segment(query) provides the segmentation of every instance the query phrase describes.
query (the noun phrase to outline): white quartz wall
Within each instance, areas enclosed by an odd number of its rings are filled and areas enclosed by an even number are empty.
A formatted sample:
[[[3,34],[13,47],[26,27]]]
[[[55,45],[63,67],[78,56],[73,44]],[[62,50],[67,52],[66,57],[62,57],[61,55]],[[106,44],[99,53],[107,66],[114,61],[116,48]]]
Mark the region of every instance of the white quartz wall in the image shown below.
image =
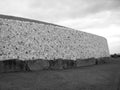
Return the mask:
[[[74,60],[79,59],[84,59],[93,57],[97,58],[101,57],[105,57],[109,56],[109,52],[108,48],[107,41],[105,38],[95,35],[75,30],[68,28],[58,26],[50,25],[51,24],[38,23],[23,21],[7,19],[4,19],[0,18],[0,60],[12,59],[17,58],[23,60],[31,60],[40,59],[51,60],[60,58],[65,59],[70,59]]]

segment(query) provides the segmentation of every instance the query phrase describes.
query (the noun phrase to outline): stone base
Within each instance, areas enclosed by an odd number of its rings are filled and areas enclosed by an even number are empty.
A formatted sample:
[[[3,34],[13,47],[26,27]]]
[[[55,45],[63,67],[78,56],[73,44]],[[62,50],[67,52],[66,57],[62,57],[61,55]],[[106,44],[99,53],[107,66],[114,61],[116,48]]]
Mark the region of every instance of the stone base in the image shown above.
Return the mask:
[[[10,72],[25,71],[36,71],[48,69],[53,70],[59,70],[71,68],[78,67],[87,66],[91,65],[100,64],[108,63],[110,62],[109,60],[111,59],[107,58],[103,58],[97,59],[92,58],[88,59],[82,59],[84,60],[78,59],[74,61],[75,60],[65,60],[61,59],[51,60],[44,60],[40,59],[36,60],[28,60],[24,61],[15,59],[0,61],[0,72]]]
[[[28,67],[31,71],[36,71],[40,70],[47,69],[49,68],[49,64],[48,60],[44,60],[38,59],[40,60],[30,60],[26,61],[26,63]]]
[[[66,60],[58,59],[56,60],[50,60],[49,62],[50,66],[49,69],[64,69],[71,68],[76,66],[76,64],[74,60]]]
[[[87,66],[91,65],[95,65],[96,63],[96,59],[92,58],[88,59],[83,60],[85,59],[82,60],[78,60],[80,59],[76,60],[76,67]]]
[[[27,65],[24,61],[18,60],[12,59],[14,60],[10,60],[0,61],[0,72],[11,72],[24,71],[30,71]]]
[[[96,59],[96,64],[101,64],[110,63],[111,62],[111,58],[109,57],[106,57],[102,58]]]

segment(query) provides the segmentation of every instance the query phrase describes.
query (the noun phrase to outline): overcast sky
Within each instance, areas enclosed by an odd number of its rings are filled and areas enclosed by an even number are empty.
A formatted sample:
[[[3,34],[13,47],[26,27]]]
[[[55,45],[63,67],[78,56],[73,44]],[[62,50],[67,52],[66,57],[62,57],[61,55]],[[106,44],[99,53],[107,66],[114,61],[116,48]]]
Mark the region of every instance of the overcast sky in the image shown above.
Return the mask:
[[[95,34],[106,37],[107,38],[110,50],[110,53],[120,53],[120,0],[0,0],[0,14],[4,14],[17,16],[34,19],[47,22],[61,25],[65,26],[82,31],[83,31]]]

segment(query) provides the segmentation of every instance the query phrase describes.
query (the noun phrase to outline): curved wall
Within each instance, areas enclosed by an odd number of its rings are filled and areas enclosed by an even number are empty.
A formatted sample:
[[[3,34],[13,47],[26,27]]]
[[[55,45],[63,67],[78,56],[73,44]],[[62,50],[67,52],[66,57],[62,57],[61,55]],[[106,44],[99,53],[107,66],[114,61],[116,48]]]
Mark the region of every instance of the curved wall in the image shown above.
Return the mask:
[[[75,30],[61,26],[56,25],[42,22],[38,21],[20,18],[5,16],[0,16],[0,60],[14,59],[27,60],[43,59],[48,60],[58,59],[58,58],[74,60],[79,59],[83,59],[95,57],[96,58],[103,57],[107,57],[109,56],[109,52],[107,42],[107,40],[103,37],[87,33]]]

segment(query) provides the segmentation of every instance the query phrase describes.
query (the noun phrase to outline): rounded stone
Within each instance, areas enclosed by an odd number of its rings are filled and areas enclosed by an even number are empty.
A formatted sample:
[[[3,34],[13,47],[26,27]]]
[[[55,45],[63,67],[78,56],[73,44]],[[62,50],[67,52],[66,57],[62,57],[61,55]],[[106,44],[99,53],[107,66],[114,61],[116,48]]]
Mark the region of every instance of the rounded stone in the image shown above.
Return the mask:
[[[95,65],[96,63],[96,59],[92,58],[90,59],[85,59],[81,60],[83,59],[79,60],[76,60],[76,65],[77,67],[84,66]]]
[[[30,60],[26,62],[27,65],[31,71],[36,71],[46,69],[50,68],[49,67],[49,62],[46,60],[36,60],[30,61]]]

